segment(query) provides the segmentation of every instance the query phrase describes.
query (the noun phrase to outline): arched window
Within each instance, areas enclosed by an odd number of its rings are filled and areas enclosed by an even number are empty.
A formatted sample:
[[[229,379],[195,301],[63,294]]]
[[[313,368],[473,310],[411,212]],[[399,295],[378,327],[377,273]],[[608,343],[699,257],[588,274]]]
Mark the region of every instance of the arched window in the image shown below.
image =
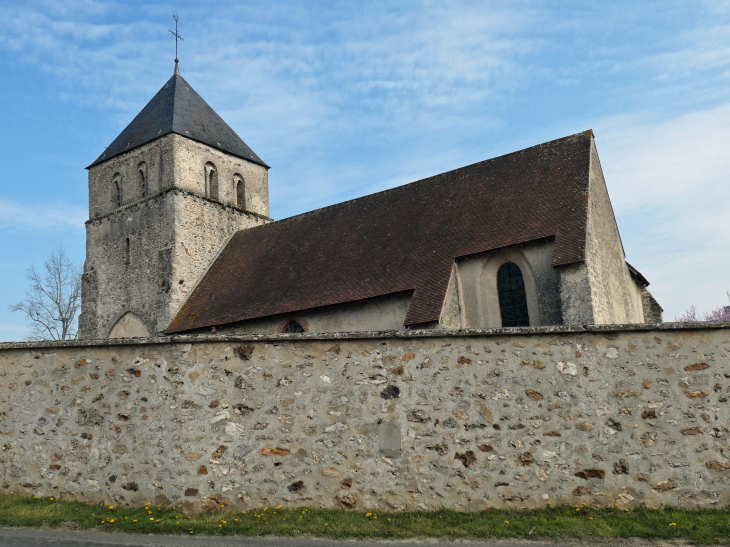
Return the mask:
[[[141,162],[138,166],[138,178],[139,194],[140,198],[146,197],[148,190],[146,170],[146,166],[145,162]]]
[[[520,269],[516,264],[509,262],[501,266],[498,272],[497,279],[497,284],[501,318],[503,327],[529,326],[529,318],[526,297],[524,280]]]
[[[243,180],[240,175],[236,175],[234,179],[234,187],[235,203],[236,207],[242,210],[245,210],[245,185]]]
[[[286,327],[285,332],[292,333],[296,333],[305,332],[305,331],[301,324],[295,320],[291,319],[287,324]]]
[[[122,206],[121,178],[118,173],[113,178],[111,184],[111,201],[113,209]]]
[[[125,265],[129,265],[130,263],[130,239],[126,237],[125,248]]]
[[[214,200],[218,200],[218,175],[217,170],[214,164],[208,161],[205,166],[205,193],[206,197]]]

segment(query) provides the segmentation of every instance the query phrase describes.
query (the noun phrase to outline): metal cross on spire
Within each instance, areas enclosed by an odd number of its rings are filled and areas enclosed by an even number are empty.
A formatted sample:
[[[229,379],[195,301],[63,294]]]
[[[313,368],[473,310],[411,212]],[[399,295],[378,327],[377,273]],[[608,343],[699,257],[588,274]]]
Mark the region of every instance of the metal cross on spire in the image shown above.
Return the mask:
[[[179,59],[178,58],[178,41],[183,40],[182,36],[178,34],[178,23],[179,19],[177,15],[173,15],[176,24],[174,31],[170,30],[168,31],[175,37],[176,43],[175,71],[177,73],[179,73],[178,66]]]

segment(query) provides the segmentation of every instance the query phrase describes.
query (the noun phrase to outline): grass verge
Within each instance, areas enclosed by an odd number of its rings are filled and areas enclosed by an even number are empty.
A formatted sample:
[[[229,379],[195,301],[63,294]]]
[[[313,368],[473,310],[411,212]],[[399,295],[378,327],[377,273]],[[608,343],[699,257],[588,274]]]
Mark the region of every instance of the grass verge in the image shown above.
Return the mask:
[[[529,510],[503,509],[478,512],[462,512],[448,511],[389,513],[273,507],[238,512],[218,511],[197,515],[185,515],[170,509],[148,505],[145,509],[94,505],[50,498],[31,498],[16,494],[0,495],[0,527],[39,527],[134,533],[305,537],[309,536],[337,539],[400,539],[426,537],[449,539],[507,539],[553,540],[571,538],[626,538],[635,537],[653,540],[679,539],[696,544],[730,544],[730,509],[687,510],[668,507],[658,509],[643,507],[627,510],[615,508],[593,508],[589,506],[560,506]]]

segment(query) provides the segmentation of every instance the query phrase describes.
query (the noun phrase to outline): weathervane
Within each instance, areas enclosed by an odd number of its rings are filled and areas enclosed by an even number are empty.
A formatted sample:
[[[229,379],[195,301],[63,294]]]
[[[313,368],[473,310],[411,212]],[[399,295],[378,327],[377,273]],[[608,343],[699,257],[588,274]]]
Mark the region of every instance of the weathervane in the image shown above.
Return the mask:
[[[176,43],[176,50],[175,65],[176,63],[175,71],[178,72],[178,65],[177,67],[179,61],[178,56],[178,41],[180,40],[184,41],[184,39],[179,35],[178,30],[178,23],[179,19],[177,15],[173,15],[176,24],[175,27],[175,31],[169,30],[170,33],[175,37]]]

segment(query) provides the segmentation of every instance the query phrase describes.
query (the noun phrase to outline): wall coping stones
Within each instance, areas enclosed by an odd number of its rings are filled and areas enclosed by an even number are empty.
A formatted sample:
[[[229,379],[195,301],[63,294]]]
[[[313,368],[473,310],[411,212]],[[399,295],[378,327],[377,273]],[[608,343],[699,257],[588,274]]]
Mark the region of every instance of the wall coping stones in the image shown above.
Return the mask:
[[[643,324],[613,324],[570,326],[556,326],[450,330],[424,329],[381,331],[366,331],[331,333],[297,333],[275,334],[223,335],[203,334],[162,336],[154,337],[87,340],[10,342],[0,342],[0,350],[24,350],[78,347],[156,345],[176,343],[209,343],[213,342],[228,343],[257,341],[264,342],[278,342],[308,340],[402,339],[425,338],[498,337],[508,335],[512,337],[539,335],[562,335],[586,333],[638,332],[657,331],[702,330],[730,330],[730,322],[664,322]]]

